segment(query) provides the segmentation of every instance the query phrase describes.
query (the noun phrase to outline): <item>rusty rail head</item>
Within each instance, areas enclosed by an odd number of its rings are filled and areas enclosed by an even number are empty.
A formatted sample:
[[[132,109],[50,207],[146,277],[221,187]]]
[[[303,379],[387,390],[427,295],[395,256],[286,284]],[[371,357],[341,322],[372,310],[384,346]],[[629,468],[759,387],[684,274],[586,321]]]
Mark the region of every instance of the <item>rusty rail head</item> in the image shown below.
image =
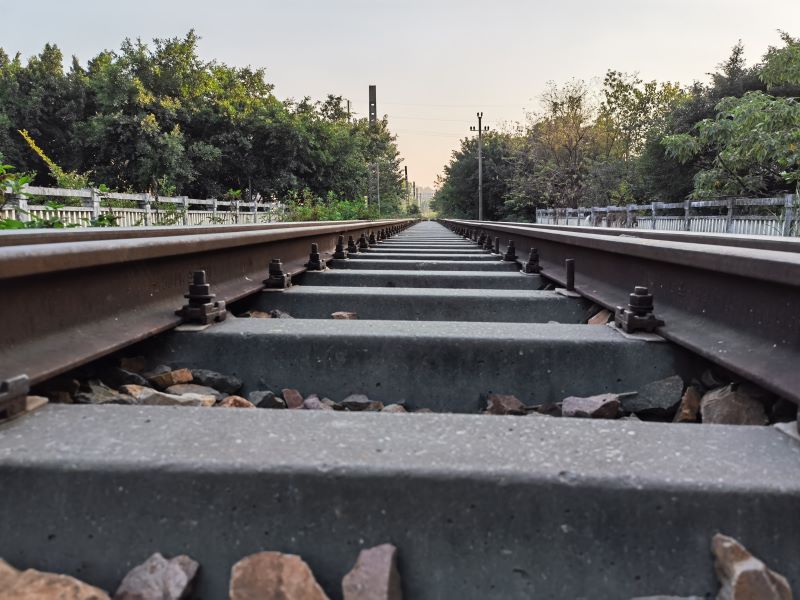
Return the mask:
[[[590,235],[597,235],[613,237],[628,237],[644,239],[724,246],[800,253],[800,238],[794,237],[716,233],[706,233],[687,231],[669,231],[614,227],[610,228],[600,227],[540,224],[536,223],[504,222],[505,224],[544,231],[569,232]],[[482,222],[474,221],[467,221],[474,226],[478,225]]]
[[[23,245],[93,241],[149,238],[192,235],[205,235],[224,232],[225,233],[262,231],[292,227],[317,227],[324,223],[314,221],[310,222],[283,222],[252,224],[219,225],[174,226],[128,227],[93,228],[85,227],[62,229],[14,230],[5,231],[0,234],[0,247]],[[336,222],[342,225],[365,223],[370,221],[358,220]]]
[[[405,227],[414,220],[383,220],[371,222],[332,222],[301,227],[289,226],[254,231],[226,230],[200,235],[169,235],[162,237],[10,246],[0,248],[0,277],[5,313],[9,315],[0,331],[0,382],[25,373],[33,384],[177,325],[181,319],[174,312],[184,304],[184,297],[191,274],[199,270],[205,271],[218,300],[229,303],[262,289],[273,257],[282,260],[284,272],[292,275],[304,272],[310,244],[316,242],[322,260],[331,259],[339,234],[359,236],[386,227]]]
[[[786,398],[800,403],[800,321],[800,253],[629,237],[622,237],[496,222],[441,220],[452,228],[478,227],[515,243],[518,255],[526,257],[532,248],[537,248],[543,276],[561,285],[566,283],[565,259],[576,259],[575,290],[585,297],[613,311],[627,302],[630,292],[637,286],[647,287],[654,295],[656,317],[666,322],[656,330],[662,336]]]

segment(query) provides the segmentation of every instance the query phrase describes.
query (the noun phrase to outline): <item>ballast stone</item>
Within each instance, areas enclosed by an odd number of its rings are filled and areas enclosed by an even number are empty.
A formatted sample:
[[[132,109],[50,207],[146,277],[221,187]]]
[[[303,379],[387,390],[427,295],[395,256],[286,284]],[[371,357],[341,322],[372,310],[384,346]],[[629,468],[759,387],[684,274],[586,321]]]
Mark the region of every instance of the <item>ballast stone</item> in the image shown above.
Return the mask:
[[[256,406],[248,400],[240,396],[232,395],[223,399],[217,406],[221,408],[256,408]]]
[[[486,413],[494,415],[520,415],[525,414],[526,410],[525,406],[516,396],[507,394],[488,394]]]
[[[199,568],[199,564],[188,556],[184,555],[179,555],[168,560],[159,553],[155,553],[143,563],[133,568],[123,579],[114,596],[114,600],[180,600],[186,597],[190,590],[194,578]]]
[[[283,408],[287,408],[285,401],[280,397],[276,396],[272,391],[266,390],[258,390],[249,393],[248,396],[249,401],[259,408],[270,408],[274,409]]]
[[[82,404],[132,404],[136,403],[135,399],[126,393],[121,393],[113,390],[98,380],[89,380],[74,397],[75,403]]]
[[[283,399],[289,409],[294,409],[301,408],[303,404],[304,399],[298,390],[290,388],[283,388],[282,393]]]
[[[109,595],[102,590],[70,576],[59,574],[39,571],[34,569],[18,570],[0,558],[0,600],[110,600]]]
[[[403,600],[400,576],[397,566],[397,548],[391,544],[383,544],[378,546],[361,551],[353,569],[344,576],[342,583],[342,589],[344,600]]]
[[[672,422],[683,423],[697,422],[699,416],[702,394],[698,388],[693,385],[689,385],[682,396],[681,401]]]
[[[718,533],[712,539],[711,549],[715,557],[714,568],[721,585],[717,600],[792,600],[792,593],[787,578],[771,570],[734,538]]]
[[[573,417],[607,419],[614,419],[619,416],[620,404],[619,395],[609,393],[585,397],[577,397],[571,396],[564,399],[562,403],[562,415],[565,417]]]
[[[232,376],[224,375],[214,371],[205,369],[191,369],[191,373],[194,383],[210,387],[221,392],[232,394],[237,392],[242,386],[242,382],[239,378]]]
[[[229,600],[328,600],[327,596],[317,582],[310,568],[299,556],[277,552],[261,552],[243,558],[232,566],[229,593]]]
[[[645,417],[649,416],[658,418],[662,418],[669,415],[681,401],[684,384],[682,379],[678,374],[673,376],[649,383],[641,387],[635,395],[621,397],[621,406],[624,411],[638,414]]]
[[[140,405],[155,406],[212,406],[216,401],[215,396],[208,395],[192,394],[176,395],[158,391],[150,388],[134,385],[126,385],[121,388],[121,391],[135,399],[135,403]]]
[[[212,387],[193,383],[188,384],[179,384],[169,387],[164,391],[167,393],[177,395],[192,394],[209,395],[214,396],[217,401],[222,400],[225,394]]]
[[[702,398],[700,407],[702,422],[709,424],[747,425],[766,425],[767,417],[762,403],[748,393],[744,387],[737,384],[730,384],[723,387],[709,391]]]
[[[191,383],[193,380],[193,376],[190,370],[185,368],[183,368],[154,375],[147,378],[152,385],[162,390],[174,385],[180,384]]]

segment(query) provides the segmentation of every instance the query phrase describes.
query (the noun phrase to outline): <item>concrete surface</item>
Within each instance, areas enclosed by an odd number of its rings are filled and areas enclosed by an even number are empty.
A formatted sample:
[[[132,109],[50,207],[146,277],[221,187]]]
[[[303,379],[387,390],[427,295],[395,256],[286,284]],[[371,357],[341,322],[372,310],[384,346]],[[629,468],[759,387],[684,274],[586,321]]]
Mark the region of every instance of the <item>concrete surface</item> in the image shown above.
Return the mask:
[[[799,443],[771,428],[661,424],[526,417],[373,414],[214,408],[51,406],[0,427],[0,512],[0,555],[14,565],[68,573],[113,592],[126,571],[158,550],[166,556],[185,553],[202,563],[195,598],[226,599],[230,567],[243,556],[266,549],[301,554],[332,599],[341,598],[340,578],[352,567],[360,549],[386,542],[396,544],[406,599],[617,599],[660,594],[713,596],[718,591],[708,544],[718,530],[738,539],[771,568],[788,577],[795,590],[800,586]]]

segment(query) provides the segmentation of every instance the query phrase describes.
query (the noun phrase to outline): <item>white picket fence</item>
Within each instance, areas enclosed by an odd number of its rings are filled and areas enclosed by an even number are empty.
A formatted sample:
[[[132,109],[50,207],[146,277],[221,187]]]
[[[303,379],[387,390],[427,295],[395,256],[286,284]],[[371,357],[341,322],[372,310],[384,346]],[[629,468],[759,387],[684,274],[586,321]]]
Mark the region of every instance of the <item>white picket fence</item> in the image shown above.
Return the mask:
[[[282,203],[245,202],[211,199],[193,199],[185,196],[173,197],[156,197],[148,193],[137,194],[104,192],[94,189],[67,189],[26,186],[23,194],[12,198],[0,211],[0,218],[9,218],[27,222],[37,219],[58,218],[67,225],[87,226],[102,215],[109,214],[116,217],[116,225],[123,226],[234,224],[258,223],[282,220],[285,208]],[[57,202],[66,198],[78,199],[82,205],[51,208],[41,202],[45,199],[52,199]],[[109,207],[107,201],[119,200],[135,203],[135,207]]]
[[[601,227],[618,227],[668,231],[687,231],[707,233],[726,233],[743,235],[800,236],[800,197],[790,194],[777,198],[731,198],[719,200],[687,201],[680,203],[666,203],[656,202],[646,205],[613,206],[569,209],[536,209],[537,223],[563,225]],[[702,214],[714,211],[721,214]]]

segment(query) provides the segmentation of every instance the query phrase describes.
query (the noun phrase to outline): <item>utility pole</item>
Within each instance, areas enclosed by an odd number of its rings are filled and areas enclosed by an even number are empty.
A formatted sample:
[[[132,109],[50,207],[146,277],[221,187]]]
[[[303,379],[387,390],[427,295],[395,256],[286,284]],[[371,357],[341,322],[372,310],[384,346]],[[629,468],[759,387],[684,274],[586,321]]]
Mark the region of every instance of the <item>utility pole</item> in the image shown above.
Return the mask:
[[[351,102],[349,99],[346,101],[347,111],[347,119],[349,123],[351,120]]]
[[[407,164],[405,167],[404,165],[405,181],[405,186],[406,204],[406,208],[408,209],[410,201],[409,189],[408,176],[408,169]]]
[[[471,126],[469,131],[477,131],[478,135],[478,220],[484,220],[483,199],[483,193],[482,184],[483,180],[482,165],[482,138],[483,132],[489,130],[488,126],[484,127],[482,125],[483,112],[477,112],[478,124],[477,129],[475,126]]]
[[[377,127],[376,85],[369,85],[369,107],[368,111],[369,117],[369,127],[371,132],[375,131]],[[374,201],[376,200],[373,186],[378,178],[377,174],[378,170],[378,163],[374,161],[369,170],[370,176],[368,195],[368,206],[372,206]],[[379,187],[378,189],[378,197],[379,195]]]

